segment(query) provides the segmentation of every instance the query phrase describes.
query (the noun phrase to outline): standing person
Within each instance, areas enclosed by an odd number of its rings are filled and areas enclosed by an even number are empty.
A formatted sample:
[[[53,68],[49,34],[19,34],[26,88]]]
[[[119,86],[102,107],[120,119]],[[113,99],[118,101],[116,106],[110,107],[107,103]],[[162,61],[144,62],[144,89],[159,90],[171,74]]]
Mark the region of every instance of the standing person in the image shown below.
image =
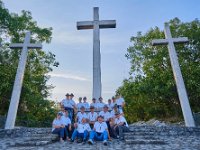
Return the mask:
[[[65,142],[63,141],[64,135],[65,127],[61,118],[62,114],[63,113],[59,112],[56,117],[53,121],[52,126],[52,134],[58,134],[60,139],[60,142]]]
[[[77,105],[78,110],[80,110],[81,106],[83,106],[82,99],[82,97],[79,97],[79,103]]]
[[[125,105],[125,101],[124,100],[120,95],[119,93],[116,98],[116,102],[119,109],[120,110],[123,112],[123,109]]]
[[[62,102],[61,102],[65,109],[66,110],[68,111],[69,117],[72,122],[73,120],[72,121],[73,117],[73,113],[75,108],[76,110],[76,104],[75,103],[71,98],[70,94],[67,93],[66,95],[66,99],[63,99]]]
[[[75,120],[76,122],[81,123],[82,118],[87,118],[87,114],[85,112],[85,108],[86,107],[82,106],[81,105],[80,112],[78,112],[78,113]]]
[[[125,118],[124,116],[123,118],[122,114],[121,116],[119,112],[116,112],[115,116],[116,116],[114,123],[115,123],[114,126],[111,127],[112,132],[113,134],[111,135],[114,135],[114,138],[118,138],[122,140],[124,139],[124,132],[129,132],[128,124]]]
[[[72,129],[71,125],[71,121],[68,116],[68,111],[65,110],[65,114],[61,117],[63,123],[65,127],[65,132],[67,141],[68,140],[70,140],[69,136],[70,136]]]
[[[94,106],[90,106],[90,112],[88,114],[88,118],[91,129],[92,128],[93,130],[94,124],[97,120],[98,114],[95,112],[94,111],[95,107]]]
[[[84,106],[86,110],[90,108],[89,105],[89,103],[87,101],[87,97],[84,97],[83,100],[83,106]]]
[[[112,104],[111,99],[108,99],[108,106],[109,110],[112,110],[112,106],[113,108]]]
[[[112,100],[112,109],[116,103],[116,99],[113,95]]]
[[[81,122],[77,124],[77,128],[75,129],[72,135],[71,142],[75,142],[74,141],[76,138],[77,137],[79,138],[77,142],[80,143],[83,141],[83,143],[84,145],[86,141],[90,131],[91,131],[91,129],[89,125],[86,121],[86,118],[82,118]]]
[[[92,100],[92,104],[91,102],[90,106],[94,106],[95,109],[98,109],[98,105],[97,104],[99,103],[96,103],[96,99],[94,97]]]
[[[99,110],[103,110],[103,108],[105,104],[104,102],[103,104],[103,98],[101,97],[100,96],[99,101],[97,104]]]
[[[94,140],[103,141],[103,144],[106,145],[107,145],[108,135],[108,128],[106,122],[103,121],[103,116],[98,116],[97,121],[98,122],[95,122],[93,130],[90,132],[90,136],[88,142],[88,143],[92,145],[94,144]]]

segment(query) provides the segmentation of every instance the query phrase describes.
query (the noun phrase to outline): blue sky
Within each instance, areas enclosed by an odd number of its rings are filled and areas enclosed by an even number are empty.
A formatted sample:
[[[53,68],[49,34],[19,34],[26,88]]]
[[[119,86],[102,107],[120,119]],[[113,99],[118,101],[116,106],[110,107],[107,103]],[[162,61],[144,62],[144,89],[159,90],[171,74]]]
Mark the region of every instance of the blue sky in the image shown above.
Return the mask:
[[[56,55],[56,59],[60,62],[60,66],[51,73],[52,76],[48,84],[53,84],[55,87],[52,93],[51,99],[59,101],[64,98],[67,92],[75,94],[75,101],[80,96],[87,96],[89,101],[90,101],[92,94],[92,59],[93,39],[92,41],[93,34],[92,30],[76,30],[76,21],[90,21],[93,17],[93,7],[99,7],[99,12],[100,20],[116,20],[118,26],[114,29],[103,29],[100,31],[101,51],[102,87],[102,95],[105,102],[109,98],[114,95],[115,91],[122,83],[123,79],[128,77],[128,75],[130,64],[124,56],[128,47],[131,45],[130,40],[130,36],[135,36],[138,31],[142,31],[144,33],[152,27],[158,26],[163,29],[164,22],[166,22],[175,17],[177,17],[185,22],[194,20],[196,18],[200,18],[200,0],[56,0],[3,0],[5,6],[11,12],[19,13],[23,10],[31,11],[34,21],[35,19],[40,27],[53,27],[53,38],[50,44],[43,43],[43,49],[46,51],[51,51]]]

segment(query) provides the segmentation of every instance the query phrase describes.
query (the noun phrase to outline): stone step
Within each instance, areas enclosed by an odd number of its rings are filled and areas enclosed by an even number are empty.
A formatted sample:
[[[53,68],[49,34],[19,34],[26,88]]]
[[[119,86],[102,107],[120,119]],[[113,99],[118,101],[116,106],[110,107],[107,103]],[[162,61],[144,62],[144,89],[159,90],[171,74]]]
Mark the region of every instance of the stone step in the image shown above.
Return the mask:
[[[129,139],[125,139],[125,143],[128,144],[155,144],[156,146],[156,144],[160,145],[167,144],[164,140],[152,140],[154,139],[150,140],[141,139],[137,140],[139,139],[135,140]]]

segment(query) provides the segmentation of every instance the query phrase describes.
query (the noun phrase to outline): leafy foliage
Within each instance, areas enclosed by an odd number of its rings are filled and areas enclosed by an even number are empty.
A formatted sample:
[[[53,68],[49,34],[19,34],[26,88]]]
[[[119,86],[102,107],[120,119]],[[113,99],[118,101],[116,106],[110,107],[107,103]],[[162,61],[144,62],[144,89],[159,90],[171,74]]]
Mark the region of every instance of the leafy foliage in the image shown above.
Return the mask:
[[[52,28],[41,28],[37,25],[36,21],[33,21],[30,11],[22,11],[20,15],[14,13],[10,13],[3,5],[3,1],[0,1],[0,39],[2,46],[0,52],[0,79],[1,83],[0,88],[0,115],[4,115],[7,113],[10,101],[12,89],[18,65],[19,57],[22,49],[10,49],[8,46],[10,42],[14,42],[21,43],[23,42],[26,31],[31,31],[32,35],[31,42],[45,42],[50,43],[51,39],[52,32]],[[47,120],[45,121],[51,120],[54,116],[54,102],[46,99],[50,95],[49,91],[54,87],[51,85],[46,85],[49,78],[48,74],[53,68],[55,65],[56,67],[60,64],[55,60],[55,55],[50,52],[46,52],[40,49],[30,49],[29,52],[23,84],[19,107],[18,112],[18,119],[31,120],[38,121]]]
[[[140,120],[147,120],[154,117],[161,119],[170,118],[174,117],[177,119],[182,119],[182,115],[176,87],[173,75],[169,58],[167,46],[152,46],[151,42],[154,39],[159,39],[164,38],[164,32],[157,27],[150,29],[147,33],[143,34],[139,31],[136,37],[131,37],[131,42],[134,44],[128,48],[127,51],[126,58],[130,61],[131,65],[130,74],[130,78],[123,81],[123,85],[116,91],[122,94],[125,98],[127,103],[126,112],[129,122]],[[193,113],[194,112],[200,111],[200,51],[200,23],[198,19],[191,22],[185,23],[181,22],[178,18],[175,18],[169,22],[171,31],[173,37],[189,37],[189,44],[176,44],[175,46],[179,59],[181,69],[185,83],[189,98]]]

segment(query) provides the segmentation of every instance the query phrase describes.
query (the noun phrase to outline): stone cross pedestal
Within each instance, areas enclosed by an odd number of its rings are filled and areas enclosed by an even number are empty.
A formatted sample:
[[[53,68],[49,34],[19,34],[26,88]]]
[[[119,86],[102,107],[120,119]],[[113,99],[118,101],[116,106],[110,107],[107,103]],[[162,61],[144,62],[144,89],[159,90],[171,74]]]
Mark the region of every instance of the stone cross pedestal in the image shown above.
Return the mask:
[[[87,29],[93,29],[93,98],[96,98],[97,102],[98,102],[99,97],[101,97],[101,88],[102,90],[101,81],[101,63],[100,46],[100,33],[99,29],[112,28],[116,28],[116,21],[114,20],[99,20],[99,9],[98,7],[94,7],[94,20],[92,21],[87,21],[77,22],[77,28],[78,30]]]
[[[18,106],[20,98],[24,75],[25,69],[28,53],[28,49],[32,48],[33,49],[38,48],[42,48],[42,45],[40,44],[31,44],[30,41],[31,37],[31,33],[29,32],[27,32],[25,38],[24,43],[22,43],[10,44],[10,48],[22,48],[21,56],[20,57],[18,66],[16,75],[13,89],[10,104],[9,109],[5,126],[5,129],[13,129],[15,125],[15,122],[17,114]]]
[[[195,127],[195,125],[192,113],[189,102],[186,90],[181,72],[181,71],[178,60],[177,54],[175,50],[174,43],[184,43],[188,42],[188,38],[184,37],[180,38],[172,38],[170,30],[168,23],[166,23],[165,26],[164,32],[165,34],[165,38],[167,39],[161,39],[153,40],[152,42],[153,46],[156,45],[168,45],[168,47],[169,55],[173,72],[177,88],[178,94],[179,97],[182,110],[186,126],[191,127]]]

